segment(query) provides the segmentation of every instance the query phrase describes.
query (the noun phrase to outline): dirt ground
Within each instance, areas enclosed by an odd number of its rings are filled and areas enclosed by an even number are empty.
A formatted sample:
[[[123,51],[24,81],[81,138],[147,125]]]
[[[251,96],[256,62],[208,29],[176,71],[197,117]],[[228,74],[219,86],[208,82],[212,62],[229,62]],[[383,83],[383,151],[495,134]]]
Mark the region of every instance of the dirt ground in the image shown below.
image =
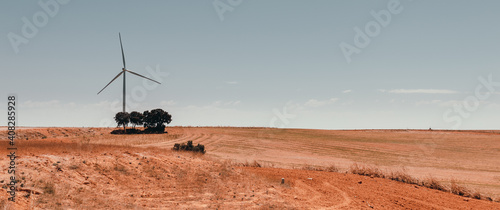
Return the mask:
[[[9,209],[112,209],[213,208],[233,209],[250,208],[267,209],[271,208],[312,209],[322,208],[334,209],[500,209],[500,203],[463,197],[449,193],[394,181],[345,173],[353,163],[371,165],[387,172],[403,170],[417,178],[433,177],[445,184],[454,179],[461,185],[495,199],[500,199],[500,131],[456,131],[378,130],[340,131],[255,128],[198,128],[174,127],[167,129],[169,134],[135,135],[110,135],[111,128],[27,128],[18,130],[17,176],[18,182],[17,203],[7,202],[7,190],[0,188],[0,206]],[[206,145],[207,154],[203,155],[171,151],[173,144],[189,141]],[[9,177],[7,173],[8,162],[6,149],[0,151],[0,184],[5,187]],[[340,173],[300,169],[335,166]],[[259,162],[263,168],[241,167],[236,163]],[[7,145],[7,133],[3,130],[0,134],[0,145]],[[281,178],[285,178],[285,183],[281,185]]]

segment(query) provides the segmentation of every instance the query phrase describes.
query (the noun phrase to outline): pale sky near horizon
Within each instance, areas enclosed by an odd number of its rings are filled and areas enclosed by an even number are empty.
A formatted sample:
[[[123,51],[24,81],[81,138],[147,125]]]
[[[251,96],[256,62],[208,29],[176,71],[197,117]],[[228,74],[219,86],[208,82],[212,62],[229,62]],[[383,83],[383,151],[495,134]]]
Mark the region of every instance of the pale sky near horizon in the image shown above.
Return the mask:
[[[0,4],[0,49],[1,61],[0,112],[4,113],[0,126],[6,125],[7,95],[14,92],[18,97],[18,126],[116,126],[112,116],[121,109],[122,79],[118,79],[99,95],[96,94],[123,68],[118,33],[121,32],[128,69],[160,81],[159,87],[127,73],[127,111],[161,108],[173,115],[172,126],[244,126],[333,129],[391,128],[500,129],[500,24],[500,1],[430,0],[420,1],[402,0],[366,1],[228,0],[110,1],[40,0],[35,1],[5,1]],[[356,52],[346,56],[345,45]]]

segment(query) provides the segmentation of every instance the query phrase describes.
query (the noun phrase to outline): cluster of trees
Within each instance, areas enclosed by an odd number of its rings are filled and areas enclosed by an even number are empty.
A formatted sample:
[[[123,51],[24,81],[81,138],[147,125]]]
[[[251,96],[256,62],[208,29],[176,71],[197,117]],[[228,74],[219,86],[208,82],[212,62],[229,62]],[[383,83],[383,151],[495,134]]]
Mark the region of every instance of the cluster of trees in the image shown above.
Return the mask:
[[[134,131],[136,126],[144,126],[146,133],[163,133],[165,128],[165,123],[168,124],[172,121],[172,116],[167,112],[161,109],[155,109],[150,111],[145,111],[142,113],[135,111],[130,113],[126,112],[118,112],[115,116],[115,120],[119,126],[123,126],[124,130],[124,133],[126,133],[126,127],[129,123],[132,124]]]

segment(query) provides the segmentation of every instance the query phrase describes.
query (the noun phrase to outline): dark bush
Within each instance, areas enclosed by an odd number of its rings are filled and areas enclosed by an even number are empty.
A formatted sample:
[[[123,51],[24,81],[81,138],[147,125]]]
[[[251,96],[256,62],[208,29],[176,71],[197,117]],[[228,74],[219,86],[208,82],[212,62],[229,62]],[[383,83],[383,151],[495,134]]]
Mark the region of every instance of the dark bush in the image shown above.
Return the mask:
[[[156,127],[146,127],[144,131],[144,133],[151,134],[160,133],[164,133],[165,131],[165,126],[163,125]]]
[[[181,151],[191,151],[193,152],[205,154],[205,149],[204,145],[200,144],[199,144],[196,146],[193,145],[192,141],[188,141],[186,145],[185,143],[180,144],[176,143],[172,149],[174,150]]]
[[[111,134],[122,134],[126,133],[122,130],[115,130],[111,131]]]
[[[198,152],[205,153],[205,150],[204,145],[199,144],[193,148],[194,153],[195,152]]]
[[[129,134],[141,134],[142,132],[143,131],[133,128],[131,129],[126,129],[126,133]]]

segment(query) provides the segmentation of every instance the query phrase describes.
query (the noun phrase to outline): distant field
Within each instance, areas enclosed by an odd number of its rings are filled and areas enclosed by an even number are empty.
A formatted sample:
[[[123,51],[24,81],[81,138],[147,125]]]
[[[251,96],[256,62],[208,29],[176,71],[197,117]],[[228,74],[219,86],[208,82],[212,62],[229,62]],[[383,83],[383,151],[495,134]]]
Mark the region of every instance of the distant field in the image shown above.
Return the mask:
[[[239,162],[247,162],[257,161],[263,165],[284,168],[301,168],[305,166],[329,166],[333,164],[345,171],[354,163],[373,165],[387,171],[405,170],[410,174],[418,178],[425,178],[431,176],[447,184],[452,179],[456,179],[458,183],[496,198],[500,196],[500,131],[438,131],[416,130],[322,130],[250,128],[199,127],[168,127],[169,134],[159,135],[112,135],[108,133],[113,129],[97,128],[58,128],[51,129],[43,128],[20,131],[21,138],[35,139],[48,138],[64,138],[71,142],[99,144],[164,148],[171,148],[174,143],[179,143],[191,140],[196,144],[200,143],[205,145],[208,157]]]
[[[306,165],[321,166],[327,166],[334,164],[346,171],[354,162],[375,165],[386,170],[400,170],[404,168],[410,174],[420,178],[431,176],[446,183],[453,179],[473,189],[478,189],[485,193],[490,194],[496,197],[500,196],[500,131],[439,131],[417,130],[349,130],[343,131],[254,128],[185,128],[175,127],[167,129],[171,135],[151,138],[139,136],[126,136],[123,140],[104,138],[100,139],[101,143],[119,144],[127,142],[136,145],[171,148],[173,144],[193,140],[195,144],[200,143],[205,145],[209,156],[241,162],[251,162],[255,160],[261,163],[276,167],[289,168],[300,168]]]

